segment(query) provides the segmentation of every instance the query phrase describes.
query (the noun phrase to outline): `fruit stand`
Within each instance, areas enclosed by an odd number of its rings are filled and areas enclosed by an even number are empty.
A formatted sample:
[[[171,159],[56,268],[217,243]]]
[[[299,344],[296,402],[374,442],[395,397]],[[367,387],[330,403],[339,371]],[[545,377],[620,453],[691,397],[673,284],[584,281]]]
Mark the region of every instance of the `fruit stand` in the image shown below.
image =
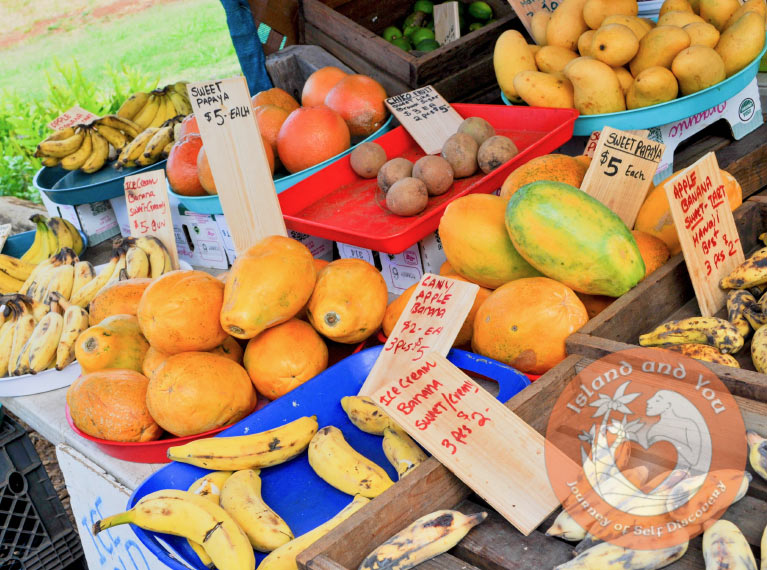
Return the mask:
[[[509,568],[754,569],[767,566],[767,131],[760,96],[767,10],[764,0],[665,0],[651,19],[642,17],[646,1],[564,0],[560,2],[300,1],[294,11],[253,1],[254,20],[271,24],[266,66],[275,88],[249,94],[244,78],[172,83],[129,96],[115,113],[99,117],[76,107],[58,118],[36,149],[43,166],[34,179],[48,213],[33,212],[35,230],[10,236],[0,252],[0,404],[56,446],[88,568],[254,569]],[[7,474],[0,469],[0,494],[34,495],[32,480],[13,458]],[[61,568],[66,548],[51,565],[33,566],[31,555],[10,552],[0,531],[0,566]],[[302,43],[277,51],[282,35]],[[20,533],[24,518],[7,522],[7,531]]]

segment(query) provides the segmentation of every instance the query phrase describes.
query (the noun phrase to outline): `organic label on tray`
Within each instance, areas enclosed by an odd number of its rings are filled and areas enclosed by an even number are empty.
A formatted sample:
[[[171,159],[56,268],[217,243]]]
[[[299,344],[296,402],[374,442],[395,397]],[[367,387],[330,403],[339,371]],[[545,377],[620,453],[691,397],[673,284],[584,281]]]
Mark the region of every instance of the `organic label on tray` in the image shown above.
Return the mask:
[[[190,101],[196,117],[224,215],[230,228],[235,248],[238,254],[267,236],[287,234],[263,143],[251,105],[251,99],[244,76],[221,80],[187,84]]]
[[[365,382],[360,390],[359,395],[368,395],[377,390],[394,375],[421,361],[426,353],[431,352],[446,354],[450,349],[474,302],[479,286],[471,283],[456,280],[446,277],[428,273],[423,276],[398,320]]]
[[[153,236],[160,240],[169,252],[175,269],[179,267],[175,235],[171,215],[164,169],[158,169],[125,177],[124,186],[131,236],[137,238],[145,236]]]
[[[544,459],[544,437],[438,353],[428,352],[418,362],[391,372],[381,386],[372,396],[374,401],[436,458],[525,535],[529,535],[559,504],[549,482]]]
[[[430,85],[386,99],[385,104],[427,155],[440,153],[445,142],[449,137],[456,133],[463,119],[433,87]]]
[[[604,204],[620,217],[628,228],[633,228],[640,208],[650,188],[655,171],[665,148],[663,144],[627,132],[605,127],[600,135],[592,161],[581,185],[581,189]]]
[[[745,260],[738,233],[715,155],[711,152],[663,184],[666,192],[684,256],[702,316],[712,316],[726,304],[726,292],[719,287],[719,281]]]
[[[83,109],[78,106],[74,106],[48,124],[48,127],[53,130],[60,130],[79,124],[89,124],[100,117],[88,111]]]
[[[460,38],[460,24],[458,2],[453,0],[452,2],[445,2],[435,5],[433,13],[434,23],[435,39],[441,46],[456,40]]]

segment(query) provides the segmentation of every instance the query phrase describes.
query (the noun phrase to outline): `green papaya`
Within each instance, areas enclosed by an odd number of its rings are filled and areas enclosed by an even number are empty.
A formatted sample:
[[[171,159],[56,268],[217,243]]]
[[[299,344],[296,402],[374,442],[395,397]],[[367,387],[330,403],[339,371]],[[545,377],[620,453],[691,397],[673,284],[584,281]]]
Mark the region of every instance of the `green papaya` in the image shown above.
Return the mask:
[[[620,218],[600,202],[579,189],[564,183],[548,181],[539,181],[525,185],[511,196],[506,209],[505,224],[513,246],[527,262],[546,276],[560,282],[581,293],[617,297],[632,289],[645,276],[645,266],[636,243],[630,231]]]

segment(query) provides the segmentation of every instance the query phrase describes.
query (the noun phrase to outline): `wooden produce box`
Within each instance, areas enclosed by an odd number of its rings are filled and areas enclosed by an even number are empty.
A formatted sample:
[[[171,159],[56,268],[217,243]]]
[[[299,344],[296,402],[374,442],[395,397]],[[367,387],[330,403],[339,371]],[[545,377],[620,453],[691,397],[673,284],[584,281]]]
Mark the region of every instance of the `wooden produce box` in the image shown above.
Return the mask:
[[[300,26],[302,43],[320,45],[359,73],[371,76],[382,84],[390,96],[431,84],[450,102],[472,101],[484,94],[499,91],[493,67],[492,57],[496,40],[502,32],[512,27],[524,30],[506,0],[487,0],[494,12],[496,21],[433,51],[417,57],[391,44],[381,37],[382,30],[391,25],[399,25],[412,9],[413,0],[300,0]]]
[[[558,513],[557,511],[528,536],[524,536],[495,512],[480,503],[470,490],[432,457],[300,555],[298,561],[300,568],[314,570],[355,570],[367,554],[391,536],[425,514],[444,508],[456,508],[466,513],[484,510],[489,513],[488,519],[474,529],[450,552],[435,558],[419,567],[425,569],[506,569],[511,570],[550,569],[570,559],[575,544],[545,536],[545,532]],[[545,432],[551,410],[562,390],[591,360],[573,354],[506,403],[507,406],[541,433]],[[767,517],[764,502],[767,497],[767,485],[755,474],[747,496],[731,507],[723,517],[736,523],[751,545],[758,548]],[[767,404],[736,396],[747,428],[767,434]],[[705,566],[701,550],[701,537],[696,537],[683,558],[666,568],[672,570],[703,570]]]
[[[684,259],[680,252],[636,287],[618,299],[567,339],[567,354],[578,354],[591,358],[598,358],[606,354],[638,346],[638,337],[666,321],[701,315]],[[733,394],[767,403],[767,375],[756,372],[751,359],[749,339],[735,357],[741,365],[741,369],[710,363],[704,363],[721,378]],[[767,201],[747,200],[733,213],[745,256],[764,245],[757,238],[767,230]],[[724,307],[715,316],[727,319],[727,311]]]

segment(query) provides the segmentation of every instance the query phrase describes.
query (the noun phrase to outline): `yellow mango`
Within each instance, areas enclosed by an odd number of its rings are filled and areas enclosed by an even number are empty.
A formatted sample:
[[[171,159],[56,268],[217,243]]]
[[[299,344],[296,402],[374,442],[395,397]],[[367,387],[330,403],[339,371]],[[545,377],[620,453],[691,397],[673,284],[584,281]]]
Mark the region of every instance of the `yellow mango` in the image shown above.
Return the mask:
[[[592,56],[612,67],[617,67],[625,65],[637,54],[639,47],[639,41],[633,31],[629,28],[620,24],[610,24],[601,26],[594,34],[590,51]]]
[[[697,45],[682,50],[674,59],[671,69],[677,80],[682,95],[688,95],[715,85],[726,78],[724,61],[714,49],[709,47]]]
[[[613,68],[620,83],[624,95],[626,94],[634,79],[630,72],[624,67],[613,67]]]
[[[690,36],[682,29],[675,26],[659,26],[649,31],[639,42],[639,49],[636,55],[629,65],[631,73],[635,77],[645,69],[656,66],[670,68],[673,58],[682,50],[690,46]]]
[[[536,44],[528,44],[528,47],[534,57],[538,52],[540,49],[542,47]]]
[[[654,27],[654,24],[636,16],[628,16],[620,14],[617,14],[606,17],[602,23],[602,27],[611,24],[620,24],[630,28],[634,33],[639,41]]]
[[[546,32],[552,13],[547,10],[538,10],[532,17],[530,23],[532,37],[536,44],[540,46],[546,45]]]
[[[657,24],[659,26],[668,25],[673,26],[682,27],[688,24],[697,22],[701,23],[705,23],[705,20],[691,11],[671,11],[659,17]]]
[[[627,109],[635,109],[649,106],[669,101],[675,99],[678,93],[678,86],[676,78],[669,69],[659,66],[654,66],[644,70],[636,76],[626,95]]]
[[[535,55],[535,60],[538,70],[547,73],[562,71],[569,62],[578,57],[578,54],[571,50],[557,46],[543,46]]]
[[[559,108],[574,108],[573,86],[570,81],[560,73],[551,74],[538,71],[521,71],[514,77],[514,85],[515,89],[524,102],[531,106]]]
[[[497,80],[502,91],[511,102],[516,103],[522,102],[515,90],[513,84],[514,77],[519,71],[528,70],[533,71],[537,70],[533,54],[525,39],[519,31],[513,30],[507,30],[498,37],[494,48],[493,64]]]
[[[665,0],[662,5],[659,11],[659,16],[663,16],[665,13],[675,11],[684,11],[693,12],[693,8],[688,0]]]
[[[744,13],[751,11],[762,14],[767,22],[767,3],[763,0],[748,0],[736,10],[728,20],[725,25],[725,29],[729,27],[737,21]]]
[[[563,72],[573,85],[574,106],[582,115],[589,115],[618,112],[626,110],[625,100],[620,82],[616,74],[610,66],[592,57],[580,57],[570,62],[565,68]]]
[[[609,16],[618,14],[629,16],[637,16],[638,12],[638,4],[636,0],[588,0],[583,7],[583,17],[589,28],[597,30],[602,24],[604,19]]]
[[[739,0],[700,0],[700,16],[707,22],[715,26],[721,32],[729,20],[740,6]]]
[[[726,76],[730,77],[742,69],[756,58],[763,48],[765,41],[765,21],[763,16],[757,12],[747,12],[723,32],[715,49],[724,61]]]
[[[720,37],[719,31],[712,25],[706,22],[695,22],[682,27],[687,32],[691,39],[691,47],[698,45],[713,48],[717,45]]]
[[[578,53],[582,56],[591,56],[591,45],[592,41],[595,31],[589,29],[580,36],[578,40],[577,45]]]
[[[700,0],[689,0],[689,2],[693,10],[696,14],[700,14]]]
[[[584,5],[587,0],[563,0],[553,13],[549,21],[546,32],[546,44],[559,46],[572,50],[576,49],[577,42],[580,35],[588,29],[583,17],[583,13]]]

